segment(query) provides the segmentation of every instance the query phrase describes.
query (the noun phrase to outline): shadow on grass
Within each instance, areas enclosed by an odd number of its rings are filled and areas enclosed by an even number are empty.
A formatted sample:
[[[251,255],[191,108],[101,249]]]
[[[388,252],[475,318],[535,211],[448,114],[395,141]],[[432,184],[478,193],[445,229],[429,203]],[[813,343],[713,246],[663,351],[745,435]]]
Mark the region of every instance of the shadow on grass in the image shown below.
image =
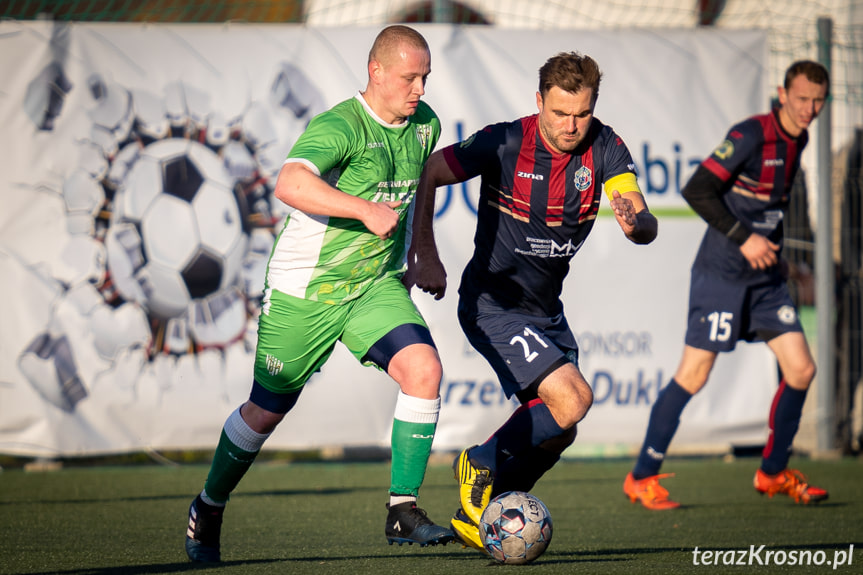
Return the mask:
[[[291,565],[336,563],[345,561],[368,560],[394,560],[401,556],[381,553],[357,555],[259,559],[225,561],[218,563],[200,563],[180,562],[118,567],[88,568],[39,572],[30,575],[142,575],[164,573],[178,573],[193,572],[203,569],[278,564]],[[601,563],[610,563],[636,561],[642,556],[669,553],[692,554],[691,547],[670,547],[601,549],[574,553],[549,551],[534,563],[521,566],[521,569],[553,564]],[[496,566],[496,562],[473,553],[464,553],[464,550],[447,550],[443,549],[422,553],[423,557],[449,560],[456,559],[473,559],[484,562],[488,566]],[[833,543],[824,543],[793,546],[795,550],[833,550],[850,545],[847,541]],[[710,551],[720,554],[726,552],[749,552],[749,547],[711,547]],[[771,550],[787,550],[788,546],[764,546],[762,553]],[[863,543],[854,542],[855,546]],[[762,546],[756,544],[756,549]]]
[[[175,573],[192,572],[203,569],[244,565],[263,565],[283,562],[283,559],[263,559],[247,561],[226,561],[219,563],[200,563],[180,562],[118,567],[90,568],[40,572],[30,575],[140,575],[166,573]]]
[[[192,563],[187,561],[181,562],[115,567],[87,568],[37,572],[29,575],[138,575],[193,572],[205,569],[222,568],[244,566],[250,567],[259,565],[282,564],[286,567],[311,563],[335,563],[345,561],[355,561],[359,559],[378,560],[398,559],[398,555],[378,554],[365,554],[346,556],[322,556],[222,561],[218,563]],[[423,557],[442,559],[450,559],[459,558],[459,551],[443,551],[423,553]]]
[[[37,504],[41,505],[74,504],[85,504],[119,502],[137,502],[179,500],[192,500],[198,492],[191,492],[177,495],[127,496],[81,499],[63,499],[53,500],[35,499],[15,501],[0,501],[0,506],[16,506]],[[381,490],[377,487],[353,487],[349,488],[323,488],[272,490],[253,492],[246,492],[238,491],[232,495],[235,497],[305,496],[312,495],[337,495],[362,491]]]

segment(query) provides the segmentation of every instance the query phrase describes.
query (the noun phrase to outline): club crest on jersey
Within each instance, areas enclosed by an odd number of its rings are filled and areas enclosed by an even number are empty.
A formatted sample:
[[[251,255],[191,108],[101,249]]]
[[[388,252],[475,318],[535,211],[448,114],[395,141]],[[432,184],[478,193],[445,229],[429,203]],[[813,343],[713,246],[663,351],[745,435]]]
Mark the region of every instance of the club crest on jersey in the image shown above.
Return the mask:
[[[731,156],[734,152],[734,147],[733,143],[729,140],[725,140],[715,149],[713,154],[720,160],[725,160]]]
[[[581,166],[574,174],[574,185],[579,192],[583,192],[591,186],[592,182],[592,174],[590,169],[585,166]]]
[[[432,130],[430,125],[426,124],[416,125],[416,135],[418,140],[423,148],[426,148],[430,139]]]
[[[464,148],[470,146],[476,137],[476,133],[475,133],[470,136],[470,137],[463,141],[459,144],[459,147]]]
[[[777,312],[778,319],[783,323],[787,325],[793,324],[796,319],[796,313],[794,307],[789,305],[783,305]]]
[[[282,370],[283,366],[283,362],[277,358],[267,353],[266,358],[266,363],[268,372],[271,376],[275,376]]]

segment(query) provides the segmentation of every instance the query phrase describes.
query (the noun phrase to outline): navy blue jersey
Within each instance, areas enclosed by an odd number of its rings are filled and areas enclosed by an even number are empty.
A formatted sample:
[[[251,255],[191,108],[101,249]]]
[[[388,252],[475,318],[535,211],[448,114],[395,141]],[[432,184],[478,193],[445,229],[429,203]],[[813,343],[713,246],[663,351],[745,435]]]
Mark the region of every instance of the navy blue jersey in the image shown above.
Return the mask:
[[[791,136],[781,127],[777,109],[771,113],[754,116],[732,127],[723,142],[701,165],[727,184],[721,200],[728,210],[751,231],[761,234],[781,246],[783,238],[783,220],[788,207],[790,191],[799,166],[801,153],[808,140],[808,133],[804,130],[798,138]],[[763,271],[753,269],[742,254],[738,245],[714,228],[708,227],[695,260],[694,266],[710,274],[720,275],[726,279],[749,285],[783,281],[778,265]]]
[[[572,153],[556,154],[544,144],[538,129],[538,116],[534,115],[514,121],[487,126],[463,142],[444,148],[443,154],[452,172],[462,180],[481,175],[481,183],[474,253],[463,274],[459,292],[463,299],[475,299],[480,307],[486,305],[550,317],[562,312],[560,298],[563,281],[569,270],[569,261],[579,249],[591,230],[599,208],[603,184],[616,176],[629,175],[630,188],[615,187],[622,193],[639,190],[635,181],[635,166],[627,147],[611,128],[594,118],[584,142]]]

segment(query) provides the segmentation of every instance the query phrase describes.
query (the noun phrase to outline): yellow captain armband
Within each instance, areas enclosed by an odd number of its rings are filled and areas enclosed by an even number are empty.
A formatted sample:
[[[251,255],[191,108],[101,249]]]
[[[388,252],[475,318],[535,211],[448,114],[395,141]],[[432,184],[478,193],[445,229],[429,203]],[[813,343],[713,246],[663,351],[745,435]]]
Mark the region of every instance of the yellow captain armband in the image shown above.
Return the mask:
[[[632,192],[642,193],[638,185],[636,175],[630,172],[628,172],[612,177],[604,183],[604,190],[609,200],[613,199],[612,194],[615,189],[623,196],[625,193]]]

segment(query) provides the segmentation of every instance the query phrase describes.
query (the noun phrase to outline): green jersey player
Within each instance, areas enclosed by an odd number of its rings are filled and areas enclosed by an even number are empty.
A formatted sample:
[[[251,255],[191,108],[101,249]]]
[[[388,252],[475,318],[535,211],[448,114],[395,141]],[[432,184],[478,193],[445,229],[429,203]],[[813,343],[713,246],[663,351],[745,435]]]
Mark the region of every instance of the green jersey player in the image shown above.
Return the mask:
[[[268,290],[312,301],[341,304],[361,296],[373,282],[404,273],[408,228],[402,224],[410,206],[422,168],[440,133],[439,121],[429,106],[419,101],[415,112],[404,125],[385,124],[361,95],[357,95],[315,118],[294,145],[286,162],[286,171],[303,172],[309,170],[337,189],[362,199],[357,205],[363,210],[368,202],[381,203],[390,208],[382,210],[387,217],[398,216],[398,226],[378,236],[346,206],[342,216],[321,216],[316,214],[335,211],[332,207],[313,203],[311,213],[301,210],[291,213],[269,261]],[[300,186],[303,179],[290,181],[286,177],[282,191]],[[315,200],[305,198],[283,198],[295,204]]]
[[[406,266],[413,198],[424,165],[440,135],[440,122],[429,106],[420,101],[430,69],[430,51],[424,38],[409,26],[388,26],[377,37],[369,53],[367,89],[314,118],[292,148],[276,182],[275,196],[293,208],[276,242],[268,264],[250,398],[226,419],[206,483],[190,508],[185,550],[192,561],[220,561],[220,527],[227,500],[271,433],[295,404],[306,382],[327,360],[340,340],[360,362],[386,371],[400,387],[393,420],[391,481],[385,532],[389,543],[445,544],[454,538],[451,530],[434,524],[416,503],[427,465],[440,407],[439,387],[443,370],[429,330],[401,281]]]

